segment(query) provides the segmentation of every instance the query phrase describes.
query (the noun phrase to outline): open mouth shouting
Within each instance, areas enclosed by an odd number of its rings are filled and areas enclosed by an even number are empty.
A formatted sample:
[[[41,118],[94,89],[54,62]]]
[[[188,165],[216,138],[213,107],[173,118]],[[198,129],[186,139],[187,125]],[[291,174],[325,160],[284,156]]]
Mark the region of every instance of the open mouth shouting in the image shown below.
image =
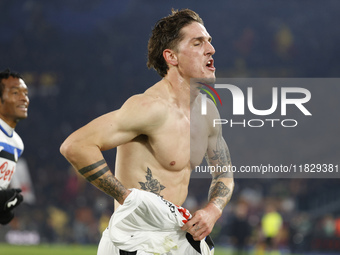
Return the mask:
[[[210,58],[206,65],[209,70],[211,71],[215,71],[215,68],[213,64],[214,62],[214,61],[211,57],[211,60]]]

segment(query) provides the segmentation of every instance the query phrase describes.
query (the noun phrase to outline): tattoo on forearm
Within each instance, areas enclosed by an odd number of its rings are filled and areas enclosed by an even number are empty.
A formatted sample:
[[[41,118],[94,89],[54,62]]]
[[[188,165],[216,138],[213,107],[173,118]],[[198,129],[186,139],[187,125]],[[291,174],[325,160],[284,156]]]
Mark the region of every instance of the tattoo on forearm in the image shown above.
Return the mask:
[[[210,198],[221,197],[225,197],[230,191],[229,189],[223,182],[219,181],[212,185],[212,186],[209,191],[210,197]]]
[[[104,158],[103,160],[101,160],[95,163],[85,167],[77,171],[79,172],[79,173],[83,175],[90,171],[94,170],[96,168],[104,164],[105,162]]]
[[[230,189],[221,181],[219,181],[213,180],[212,184],[209,190],[209,201],[213,202],[213,203],[221,209],[223,209],[229,200]]]
[[[107,166],[102,169],[93,174],[88,177],[85,178],[90,182],[94,181],[95,180],[104,174],[109,171],[109,167]]]
[[[158,195],[161,196],[160,193],[164,188],[165,190],[165,186],[162,185],[158,180],[153,178],[152,173],[152,172],[148,167],[146,173],[148,174],[145,176],[147,181],[145,182],[139,182],[140,186],[141,184],[141,189],[144,190],[149,191]]]
[[[225,184],[229,182],[233,175],[232,172],[226,171],[221,171],[219,172],[214,172],[212,182],[209,191],[208,197],[210,202],[214,204],[222,210],[230,200],[232,193],[233,185],[228,186]],[[232,166],[229,150],[227,145],[225,141],[222,136],[222,129],[220,126],[218,133],[216,143],[216,149],[211,151],[207,152],[206,157],[208,164],[213,166],[230,167]]]
[[[90,182],[97,187],[120,202],[121,202],[127,190],[112,174],[110,175],[106,175],[104,174],[110,171],[110,170],[106,163],[104,159],[83,168],[79,170],[78,170],[80,174],[82,174],[86,180]],[[102,169],[96,170],[99,167],[103,165],[105,165]]]
[[[220,198],[217,198],[211,201],[211,202],[216,205],[219,209],[223,210],[224,206],[225,208],[226,202],[225,200]]]
[[[110,176],[108,177],[99,179],[99,182],[98,187],[102,189],[104,191],[109,195],[116,199],[117,201],[121,201],[127,190],[126,189],[114,176]]]

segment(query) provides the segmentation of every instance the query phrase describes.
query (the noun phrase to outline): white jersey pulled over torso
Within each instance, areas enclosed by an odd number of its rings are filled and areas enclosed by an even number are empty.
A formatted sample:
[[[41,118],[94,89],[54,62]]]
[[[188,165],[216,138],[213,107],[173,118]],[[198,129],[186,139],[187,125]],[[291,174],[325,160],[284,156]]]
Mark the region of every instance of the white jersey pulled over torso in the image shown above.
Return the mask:
[[[0,119],[0,189],[7,189],[14,173],[16,168],[16,164],[19,158],[22,154],[24,147],[22,140],[19,136],[14,130],[14,128],[10,127],[7,123]]]

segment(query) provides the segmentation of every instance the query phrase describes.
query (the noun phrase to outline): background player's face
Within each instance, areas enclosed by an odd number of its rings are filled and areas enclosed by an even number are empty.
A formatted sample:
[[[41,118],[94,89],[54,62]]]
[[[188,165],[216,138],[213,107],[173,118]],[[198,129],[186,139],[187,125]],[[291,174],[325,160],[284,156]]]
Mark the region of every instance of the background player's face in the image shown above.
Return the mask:
[[[178,67],[181,74],[185,79],[196,78],[202,78],[215,79],[215,69],[213,61],[212,56],[215,52],[215,50],[211,43],[211,38],[209,34],[203,25],[197,22],[192,22],[192,23],[182,28],[181,32],[185,35],[179,43],[177,47],[177,53]]]
[[[27,117],[29,101],[27,87],[25,83],[22,79],[16,78],[10,76],[8,79],[3,79],[2,82],[5,86],[4,86],[2,98],[0,100],[0,117],[7,123],[12,127],[15,127],[16,123],[21,119],[25,119]]]

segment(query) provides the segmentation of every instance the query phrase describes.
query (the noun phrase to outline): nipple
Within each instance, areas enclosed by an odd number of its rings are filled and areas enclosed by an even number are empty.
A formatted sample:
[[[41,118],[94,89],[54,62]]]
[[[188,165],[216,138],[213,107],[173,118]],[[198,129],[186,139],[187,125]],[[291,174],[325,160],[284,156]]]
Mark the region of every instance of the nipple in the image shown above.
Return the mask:
[[[170,164],[172,166],[173,166],[177,163],[175,161],[171,161]]]

